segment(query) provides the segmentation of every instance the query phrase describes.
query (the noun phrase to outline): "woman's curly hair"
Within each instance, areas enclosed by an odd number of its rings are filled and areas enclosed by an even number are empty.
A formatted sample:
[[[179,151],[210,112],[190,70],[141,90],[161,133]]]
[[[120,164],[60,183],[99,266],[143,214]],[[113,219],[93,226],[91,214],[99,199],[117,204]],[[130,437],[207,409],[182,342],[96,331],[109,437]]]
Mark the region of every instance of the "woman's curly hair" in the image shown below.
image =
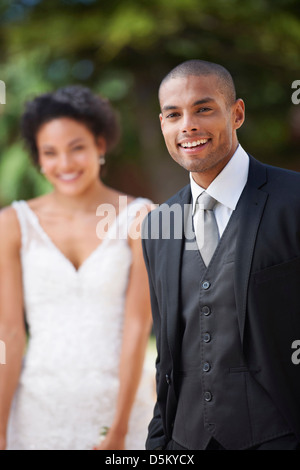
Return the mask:
[[[24,112],[21,119],[21,133],[28,148],[35,164],[38,165],[39,156],[36,141],[37,134],[42,125],[55,119],[62,118],[70,118],[83,124],[89,129],[96,138],[101,136],[105,139],[108,151],[112,149],[118,142],[120,135],[120,129],[118,117],[107,99],[101,97],[92,93],[90,89],[78,85],[74,85],[59,89],[52,93],[47,93],[39,96],[26,104]]]

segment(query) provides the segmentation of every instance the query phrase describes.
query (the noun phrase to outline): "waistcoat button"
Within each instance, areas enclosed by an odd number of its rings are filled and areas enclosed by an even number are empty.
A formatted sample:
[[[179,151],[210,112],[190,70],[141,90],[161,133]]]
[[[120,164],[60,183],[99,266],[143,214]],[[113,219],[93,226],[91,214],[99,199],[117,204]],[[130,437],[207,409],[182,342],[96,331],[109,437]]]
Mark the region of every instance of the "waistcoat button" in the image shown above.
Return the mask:
[[[203,336],[203,341],[206,343],[210,342],[211,338],[211,335],[208,333],[204,333]]]
[[[210,315],[211,311],[210,307],[206,306],[203,306],[201,310],[204,315],[206,316]]]
[[[204,372],[208,372],[211,368],[210,364],[207,362],[206,361],[203,365],[203,370]]]
[[[202,284],[203,289],[205,290],[209,289],[210,285],[211,285],[210,282],[206,281],[205,280]]]
[[[204,393],[204,397],[205,401],[209,402],[210,401],[212,400],[212,396],[211,392],[207,391]]]

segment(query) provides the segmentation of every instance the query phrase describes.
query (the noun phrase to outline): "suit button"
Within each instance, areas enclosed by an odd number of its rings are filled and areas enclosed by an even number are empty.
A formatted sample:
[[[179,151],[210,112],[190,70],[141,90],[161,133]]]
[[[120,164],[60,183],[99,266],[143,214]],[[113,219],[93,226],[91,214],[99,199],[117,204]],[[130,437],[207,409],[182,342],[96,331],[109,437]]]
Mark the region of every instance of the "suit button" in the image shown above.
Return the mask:
[[[211,335],[208,333],[204,333],[203,336],[203,341],[206,343],[210,342],[211,338]]]
[[[208,402],[210,402],[212,400],[212,396],[211,392],[207,391],[204,393],[204,400]]]
[[[206,306],[203,306],[201,310],[202,313],[206,316],[210,315],[211,311],[210,307]]]
[[[203,365],[203,370],[204,372],[208,372],[211,368],[210,364],[207,362],[206,361]]]
[[[202,284],[203,289],[205,290],[209,289],[210,285],[211,285],[210,282],[206,281],[205,280]]]
[[[165,377],[167,383],[169,386],[171,381],[170,378],[168,374],[166,374]]]

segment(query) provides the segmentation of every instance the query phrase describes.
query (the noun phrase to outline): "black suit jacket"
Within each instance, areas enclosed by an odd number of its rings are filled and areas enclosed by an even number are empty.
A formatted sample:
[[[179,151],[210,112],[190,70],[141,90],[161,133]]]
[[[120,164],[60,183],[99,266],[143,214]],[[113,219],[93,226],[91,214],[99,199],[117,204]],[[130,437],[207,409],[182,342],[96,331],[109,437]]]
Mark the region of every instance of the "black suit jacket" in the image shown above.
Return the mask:
[[[292,343],[296,340],[300,340],[300,174],[262,164],[250,156],[249,174],[244,194],[236,252],[235,291],[238,314],[239,330],[245,357],[249,367],[259,365],[259,372],[254,376],[268,393],[300,440],[300,366],[292,362]],[[184,245],[184,237],[171,233],[169,239],[166,235],[170,212],[170,206],[178,205],[182,207],[191,202],[190,184],[164,204],[149,214],[143,225],[143,246],[145,262],[148,272],[151,296],[154,331],[157,343],[157,400],[153,418],[150,424],[146,448],[150,450],[164,445],[170,440],[177,407],[181,338],[182,333],[179,308],[179,293],[182,252]],[[150,234],[152,226],[159,226],[159,233]]]

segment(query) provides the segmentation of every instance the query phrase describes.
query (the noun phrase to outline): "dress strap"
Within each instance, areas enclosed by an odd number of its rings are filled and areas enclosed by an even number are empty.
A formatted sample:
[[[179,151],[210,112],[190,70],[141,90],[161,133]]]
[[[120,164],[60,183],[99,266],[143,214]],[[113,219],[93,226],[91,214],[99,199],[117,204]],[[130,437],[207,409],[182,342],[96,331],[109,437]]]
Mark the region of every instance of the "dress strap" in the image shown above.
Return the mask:
[[[16,212],[20,227],[21,231],[22,244],[22,248],[23,248],[27,245],[28,239],[28,222],[27,217],[28,217],[26,209],[26,205],[25,201],[20,200],[22,201],[14,201],[11,205],[14,209]]]

